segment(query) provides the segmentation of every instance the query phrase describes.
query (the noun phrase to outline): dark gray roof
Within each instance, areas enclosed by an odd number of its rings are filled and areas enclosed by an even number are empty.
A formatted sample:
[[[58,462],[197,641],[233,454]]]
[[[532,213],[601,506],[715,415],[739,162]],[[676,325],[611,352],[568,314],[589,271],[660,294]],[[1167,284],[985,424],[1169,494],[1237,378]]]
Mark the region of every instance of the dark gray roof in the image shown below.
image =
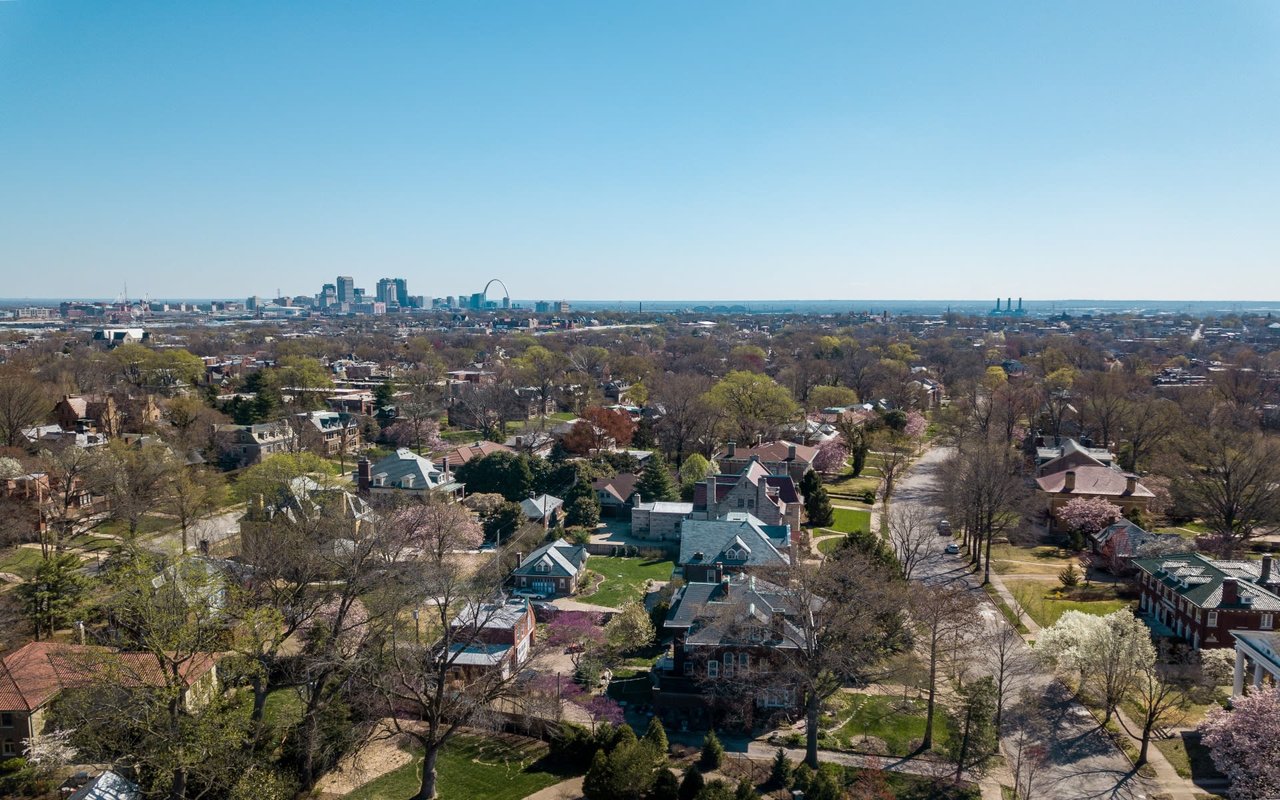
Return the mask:
[[[719,583],[689,583],[682,587],[674,597],[664,627],[668,629],[687,629],[686,644],[708,646],[743,638],[750,629],[769,629],[770,633],[757,642],[770,640],[769,647],[792,647],[801,633],[791,620],[790,606],[796,601],[778,586],[746,576],[738,576]],[[782,614],[783,637],[779,640],[773,627],[775,614]]]
[[[440,488],[444,483],[444,475],[433,463],[430,459],[417,455],[407,448],[400,448],[394,453],[382,459],[371,467],[370,474],[375,486],[381,486],[414,490]]]
[[[1212,559],[1199,553],[1184,553],[1134,560],[1132,565],[1149,574],[1198,607],[1206,609],[1224,607],[1222,600],[1222,582],[1231,577],[1238,581],[1238,596],[1243,600],[1236,607],[1264,611],[1280,611],[1280,596],[1259,585],[1261,566],[1258,562]]]
[[[564,540],[558,540],[541,547],[528,554],[512,574],[536,577],[573,577],[580,572],[588,557],[587,551],[584,546],[572,544]],[[540,570],[538,565],[544,565],[545,569]]]
[[[713,520],[683,520],[680,524],[680,546],[679,561],[680,565],[718,563],[727,566],[757,567],[780,566],[790,563],[788,556],[777,548],[789,538],[789,526],[767,526],[759,519],[749,514],[734,514],[725,519]]]

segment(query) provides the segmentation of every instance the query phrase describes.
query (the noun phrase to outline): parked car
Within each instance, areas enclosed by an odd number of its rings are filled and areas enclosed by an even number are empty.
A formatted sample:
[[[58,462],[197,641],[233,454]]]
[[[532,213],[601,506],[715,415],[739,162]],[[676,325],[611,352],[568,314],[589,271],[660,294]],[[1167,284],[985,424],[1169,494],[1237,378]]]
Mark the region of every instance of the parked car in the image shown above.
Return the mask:
[[[524,588],[520,588],[512,591],[510,596],[532,600],[545,600],[548,596],[541,592],[535,590]]]
[[[948,536],[952,535],[952,530],[950,522],[946,519],[942,519],[937,524],[937,534],[944,536]]]
[[[959,545],[953,542],[949,544],[945,547],[945,553],[953,555],[960,553]]]

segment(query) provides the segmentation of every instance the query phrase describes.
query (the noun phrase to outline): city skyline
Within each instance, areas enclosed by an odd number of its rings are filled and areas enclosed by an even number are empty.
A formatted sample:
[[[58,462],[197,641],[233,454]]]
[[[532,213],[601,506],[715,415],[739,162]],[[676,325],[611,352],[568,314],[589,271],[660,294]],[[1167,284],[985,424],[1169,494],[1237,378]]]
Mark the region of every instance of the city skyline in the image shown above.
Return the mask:
[[[309,291],[317,275],[405,276],[423,296],[454,295],[478,274],[503,274],[522,297],[756,301],[842,297],[985,298],[1016,284],[1027,297],[1196,299],[1280,296],[1279,157],[1273,143],[1280,121],[1280,8],[1260,2],[1193,5],[1083,3],[1060,7],[992,3],[814,4],[797,11],[763,3],[616,7],[577,3],[456,7],[393,3],[371,6],[60,4],[22,0],[0,4],[0,150],[0,258],[12,297],[113,297],[124,283],[153,297],[215,297]]]

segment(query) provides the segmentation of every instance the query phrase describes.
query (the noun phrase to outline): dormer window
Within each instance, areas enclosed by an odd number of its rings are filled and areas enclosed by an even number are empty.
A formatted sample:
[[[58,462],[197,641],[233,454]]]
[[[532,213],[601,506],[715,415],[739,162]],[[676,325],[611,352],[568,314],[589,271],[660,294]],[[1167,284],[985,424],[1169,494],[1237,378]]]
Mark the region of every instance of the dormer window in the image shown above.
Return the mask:
[[[535,572],[541,573],[545,573],[549,572],[550,568],[549,564],[545,561],[540,561],[535,567]]]

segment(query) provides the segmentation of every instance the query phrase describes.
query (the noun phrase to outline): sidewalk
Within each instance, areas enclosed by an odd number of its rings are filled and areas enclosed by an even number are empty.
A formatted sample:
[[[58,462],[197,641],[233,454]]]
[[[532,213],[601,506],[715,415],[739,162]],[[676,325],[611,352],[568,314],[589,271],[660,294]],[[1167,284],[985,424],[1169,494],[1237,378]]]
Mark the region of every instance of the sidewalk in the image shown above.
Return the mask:
[[[1155,746],[1153,741],[1148,749],[1148,763],[1154,770],[1162,792],[1175,800],[1194,800],[1204,793],[1187,779],[1181,778],[1162,752]],[[993,571],[990,577],[992,586],[1000,597],[1018,616],[1029,632],[1024,638],[1035,639],[1042,629],[1020,605],[1005,585],[1000,575]],[[1122,710],[1117,708],[1115,712],[1122,735],[1130,741],[1136,750],[1141,748],[1141,739],[1132,735],[1128,731],[1141,731],[1141,727],[1136,725],[1126,716]]]

